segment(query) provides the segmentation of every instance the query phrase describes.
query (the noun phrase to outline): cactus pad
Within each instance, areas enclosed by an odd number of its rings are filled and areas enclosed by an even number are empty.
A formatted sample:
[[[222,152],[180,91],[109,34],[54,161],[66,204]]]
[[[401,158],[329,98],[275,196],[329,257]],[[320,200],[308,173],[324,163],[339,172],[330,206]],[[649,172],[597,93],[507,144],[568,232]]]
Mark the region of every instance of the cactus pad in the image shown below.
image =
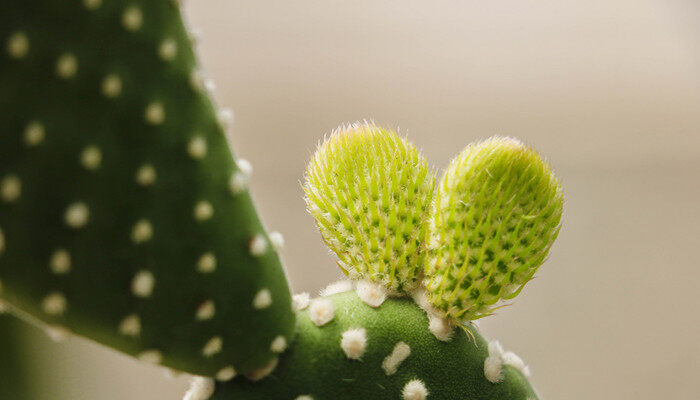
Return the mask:
[[[551,246],[558,234],[561,220],[563,199],[560,185],[550,168],[536,152],[514,139],[497,137],[469,146],[451,162],[438,185],[432,209],[429,236],[430,255],[426,267],[426,287],[433,305],[445,315],[456,319],[471,320],[490,314],[500,300],[515,297],[544,261]]]
[[[422,243],[426,227],[425,221],[433,191],[434,178],[425,161],[414,145],[391,131],[368,122],[338,128],[318,149],[308,166],[305,187],[308,206],[326,243],[336,254],[352,279],[367,279],[382,284],[394,291],[410,290],[419,284],[425,252]]]
[[[234,161],[224,133],[226,113],[218,115],[204,88],[177,2],[169,0],[27,0],[0,2],[0,262],[0,295],[27,318],[41,321],[57,332],[78,334],[151,362],[197,374],[227,379],[266,364],[291,341],[295,321],[286,279],[270,240],[258,218],[246,188],[251,166],[243,160]]]
[[[212,400],[228,400],[239,399],[256,400],[279,399],[304,400],[351,400],[364,399],[387,400],[468,400],[488,399],[533,400],[537,397],[526,378],[528,371],[519,358],[512,353],[504,353],[497,342],[489,343],[477,332],[474,326],[468,325],[469,335],[459,327],[449,342],[438,341],[429,331],[427,314],[409,298],[391,298],[377,308],[369,307],[352,291],[310,301],[311,305],[304,311],[299,312],[297,320],[297,338],[293,347],[280,358],[278,367],[267,379],[254,383],[241,377],[230,382],[217,384]],[[332,309],[333,319],[319,325],[315,316],[314,302],[324,302],[323,306]],[[192,399],[206,399],[210,391],[202,391],[203,395]]]

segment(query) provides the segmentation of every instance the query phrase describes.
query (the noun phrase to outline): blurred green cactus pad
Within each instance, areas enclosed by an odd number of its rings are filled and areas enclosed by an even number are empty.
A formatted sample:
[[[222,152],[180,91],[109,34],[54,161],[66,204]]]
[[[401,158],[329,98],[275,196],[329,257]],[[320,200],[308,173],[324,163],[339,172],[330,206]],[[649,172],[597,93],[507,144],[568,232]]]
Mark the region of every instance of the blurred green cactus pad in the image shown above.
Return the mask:
[[[216,376],[224,380],[268,364],[292,339],[294,321],[287,281],[274,248],[279,241],[265,232],[246,189],[252,171],[249,162],[233,159],[225,134],[229,114],[217,111],[210,100],[175,0],[24,0],[0,2],[0,286],[0,295],[20,316],[43,323],[59,339],[73,332],[150,362],[201,375]]]

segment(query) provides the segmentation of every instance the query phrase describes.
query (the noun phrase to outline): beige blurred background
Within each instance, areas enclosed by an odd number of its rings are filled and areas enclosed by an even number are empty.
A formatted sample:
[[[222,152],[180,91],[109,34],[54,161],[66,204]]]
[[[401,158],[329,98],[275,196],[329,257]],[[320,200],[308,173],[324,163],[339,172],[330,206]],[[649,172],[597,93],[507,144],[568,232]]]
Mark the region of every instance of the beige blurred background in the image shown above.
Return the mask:
[[[528,362],[543,399],[699,399],[700,390],[700,302],[698,298],[700,234],[700,3],[693,0],[558,1],[322,0],[192,0],[185,5],[191,24],[201,32],[200,52],[205,66],[217,83],[219,104],[233,108],[236,118],[232,140],[237,153],[255,165],[253,191],[268,227],[286,234],[287,247],[282,253],[295,291],[314,291],[340,276],[304,208],[300,183],[305,163],[320,138],[341,122],[370,118],[408,134],[439,170],[468,142],[495,134],[518,136],[547,155],[564,183],[566,198],[564,226],[550,258],[514,305],[483,321],[482,332],[516,351]],[[158,368],[147,367],[78,339],[57,347],[42,338],[32,351],[51,357],[51,365],[37,374],[63,387],[64,398],[48,392],[41,398],[81,400],[164,399],[179,400],[186,387],[187,378],[167,379]]]

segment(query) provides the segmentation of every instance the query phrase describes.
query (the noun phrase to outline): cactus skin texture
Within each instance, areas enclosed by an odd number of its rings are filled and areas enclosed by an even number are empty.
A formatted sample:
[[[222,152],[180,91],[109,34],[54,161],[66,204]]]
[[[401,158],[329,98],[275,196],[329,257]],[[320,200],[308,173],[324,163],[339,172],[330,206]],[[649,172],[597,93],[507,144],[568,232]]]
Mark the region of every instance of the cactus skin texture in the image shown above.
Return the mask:
[[[308,165],[304,188],[308,206],[327,245],[335,252],[347,273],[354,279],[368,279],[381,284],[394,291],[408,291],[419,285],[425,254],[422,241],[426,233],[426,221],[434,186],[434,177],[425,160],[414,145],[390,130],[365,122],[339,128],[320,146]]]
[[[285,399],[310,400],[352,400],[363,399],[386,400],[461,400],[494,399],[533,400],[538,398],[523,374],[517,367],[500,362],[497,383],[485,379],[484,365],[489,355],[489,343],[469,324],[470,335],[458,328],[449,342],[440,341],[429,331],[427,314],[409,298],[391,298],[377,308],[370,307],[358,298],[354,291],[328,296],[335,310],[333,320],[319,327],[310,318],[311,309],[301,311],[297,319],[297,338],[293,347],[281,357],[277,369],[266,379],[260,382],[251,382],[242,377],[218,385],[212,400],[244,399],[249,400]],[[351,359],[343,348],[343,340],[347,341],[348,331],[356,331],[364,328],[366,344],[358,359]],[[362,345],[356,345],[353,350],[362,349]]]
[[[31,387],[28,376],[29,365],[27,364],[28,359],[24,357],[20,335],[22,335],[27,328],[24,323],[8,315],[3,315],[0,309],[0,353],[2,357],[0,364],[0,399],[25,400],[32,400],[36,398],[31,392]],[[4,305],[0,304],[0,308],[4,308]]]
[[[516,139],[495,137],[469,146],[452,161],[440,181],[431,212],[432,221],[428,241],[431,249],[426,268],[426,284],[433,305],[446,316],[455,319],[472,320],[491,314],[499,300],[515,297],[543,263],[559,231],[562,213],[563,199],[561,186],[548,165],[533,151]]]
[[[250,168],[245,161],[235,162],[227,144],[224,129],[198,75],[196,60],[176,2],[169,0],[26,0],[0,2],[0,297],[14,306],[18,315],[49,327],[55,333],[75,333],[147,361],[190,373],[227,379],[267,364],[292,340],[295,318],[285,274],[245,188]]]

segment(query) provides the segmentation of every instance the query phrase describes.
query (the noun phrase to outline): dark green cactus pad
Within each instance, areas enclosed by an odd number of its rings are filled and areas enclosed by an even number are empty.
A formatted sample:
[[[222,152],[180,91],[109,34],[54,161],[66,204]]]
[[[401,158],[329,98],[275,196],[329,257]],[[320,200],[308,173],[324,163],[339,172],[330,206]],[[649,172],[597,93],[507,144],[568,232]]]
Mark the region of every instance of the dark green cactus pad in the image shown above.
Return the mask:
[[[269,363],[292,337],[295,322],[286,278],[245,187],[251,169],[245,161],[234,161],[224,133],[225,127],[203,88],[188,34],[182,23],[178,3],[170,0],[27,0],[0,2],[0,295],[27,317],[41,321],[57,332],[78,334],[140,358],[182,371],[226,379]]]
[[[24,357],[23,346],[20,335],[24,332],[26,328],[23,322],[17,320],[9,315],[0,315],[0,353],[2,360],[0,363],[0,399],[27,400],[31,400],[35,398],[30,392],[30,384],[28,374],[28,359]],[[5,307],[0,303],[0,308]]]
[[[517,400],[538,399],[522,371],[527,371],[514,353],[503,353],[496,342],[489,344],[470,324],[468,333],[457,327],[450,341],[440,341],[429,331],[427,314],[409,298],[390,298],[376,309],[362,302],[353,291],[323,298],[326,304],[312,302],[308,309],[299,313],[297,320],[297,336],[294,346],[280,358],[278,367],[264,380],[255,383],[242,377],[226,383],[217,384],[212,400],[245,399],[250,400],[286,399],[295,400],[353,400],[362,399],[385,400],[448,400],[507,399]],[[327,310],[328,303],[332,304],[333,319],[321,318]],[[205,399],[209,393],[201,389],[202,396],[192,395],[186,399]]]

